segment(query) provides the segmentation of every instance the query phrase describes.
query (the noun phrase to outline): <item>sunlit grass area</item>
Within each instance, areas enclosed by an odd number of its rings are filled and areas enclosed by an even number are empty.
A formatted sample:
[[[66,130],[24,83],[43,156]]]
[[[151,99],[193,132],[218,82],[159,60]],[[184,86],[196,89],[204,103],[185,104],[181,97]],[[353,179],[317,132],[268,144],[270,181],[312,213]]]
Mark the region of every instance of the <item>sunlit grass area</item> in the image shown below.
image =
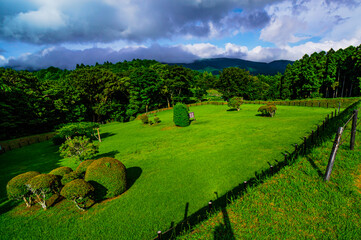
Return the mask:
[[[208,201],[223,195],[240,183],[254,176],[255,172],[267,168],[277,160],[282,159],[284,151],[292,151],[294,143],[301,143],[302,137],[307,135],[333,110],[321,108],[279,106],[275,117],[271,118],[259,116],[257,110],[260,105],[243,105],[240,111],[228,111],[227,106],[193,106],[189,110],[195,113],[195,119],[188,128],[175,127],[172,121],[172,110],[158,113],[161,123],[157,125],[142,125],[139,120],[127,123],[111,123],[101,126],[103,140],[100,146],[100,152],[97,157],[110,156],[122,161],[127,168],[129,189],[119,197],[95,205],[86,212],[80,212],[70,203],[63,201],[45,211],[33,207],[27,210],[23,204],[15,207],[6,201],[5,184],[15,175],[32,170],[46,173],[59,166],[69,166],[74,168],[79,164],[70,159],[60,159],[56,148],[50,141],[28,146],[0,155],[0,165],[1,207],[0,226],[4,239],[23,238],[46,239],[52,238],[79,239],[149,239],[156,236],[158,230],[166,230],[173,224],[179,223],[186,215],[190,215],[207,205]]]

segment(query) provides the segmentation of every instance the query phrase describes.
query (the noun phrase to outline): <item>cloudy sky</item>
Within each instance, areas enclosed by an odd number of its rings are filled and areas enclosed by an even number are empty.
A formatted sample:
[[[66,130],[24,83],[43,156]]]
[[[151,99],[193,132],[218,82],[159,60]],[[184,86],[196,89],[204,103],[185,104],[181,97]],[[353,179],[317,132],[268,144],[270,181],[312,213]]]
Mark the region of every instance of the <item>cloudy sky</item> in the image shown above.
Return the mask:
[[[106,61],[115,62],[137,58],[144,59],[154,59],[161,62],[191,62],[199,58],[228,57],[267,62],[280,59],[295,60],[300,58],[306,53],[324,50],[344,48],[352,45],[357,46],[361,44],[361,0],[355,0],[151,0],[0,0],[0,66],[10,66],[17,69],[32,68],[45,68],[51,66],[73,69],[77,63],[92,64]]]

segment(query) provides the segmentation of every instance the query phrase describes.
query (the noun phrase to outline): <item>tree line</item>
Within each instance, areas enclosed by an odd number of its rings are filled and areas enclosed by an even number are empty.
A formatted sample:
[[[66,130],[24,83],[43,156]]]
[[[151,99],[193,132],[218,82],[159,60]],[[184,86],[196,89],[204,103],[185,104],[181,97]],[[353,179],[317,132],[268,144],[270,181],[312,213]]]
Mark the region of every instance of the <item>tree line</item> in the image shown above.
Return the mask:
[[[361,45],[357,47],[351,46],[345,49],[324,51],[307,55],[287,66],[284,74],[252,76],[247,70],[232,67],[223,69],[219,76],[213,76],[212,73],[194,71],[182,66],[162,64],[153,60],[137,60],[114,63],[107,62],[93,66],[77,65],[75,70],[64,70],[53,67],[34,72],[24,71],[17,71],[10,69],[0,68],[0,140],[7,139],[54,130],[54,126],[64,123],[85,121],[100,122],[111,120],[124,122],[134,119],[137,114],[160,108],[173,106],[176,102],[190,103],[206,100],[206,91],[210,89],[217,89],[222,95],[223,100],[227,100],[233,97],[241,97],[245,100],[256,100],[297,99],[327,97],[325,98],[360,96],[361,64]]]

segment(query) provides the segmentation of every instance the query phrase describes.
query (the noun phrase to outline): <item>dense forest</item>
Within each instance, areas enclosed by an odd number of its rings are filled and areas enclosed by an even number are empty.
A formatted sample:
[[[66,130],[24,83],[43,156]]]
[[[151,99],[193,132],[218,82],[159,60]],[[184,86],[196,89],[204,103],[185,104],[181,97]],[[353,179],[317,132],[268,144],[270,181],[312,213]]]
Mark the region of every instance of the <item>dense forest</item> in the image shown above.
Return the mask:
[[[63,123],[83,121],[103,122],[108,120],[127,121],[134,119],[138,114],[159,108],[172,106],[177,102],[191,103],[207,100],[207,90],[216,89],[223,95],[223,99],[227,100],[232,97],[239,96],[247,100],[297,99],[323,97],[327,98],[360,96],[361,64],[361,45],[357,47],[352,46],[336,51],[332,49],[327,52],[314,53],[310,56],[306,54],[303,58],[287,66],[284,74],[252,76],[249,72],[243,69],[232,67],[223,69],[219,76],[214,76],[210,73],[191,70],[182,66],[162,64],[153,60],[137,60],[114,63],[107,62],[93,66],[77,65],[75,70],[64,70],[52,67],[35,72],[23,71],[17,71],[10,69],[0,68],[0,140],[7,139],[54,130],[55,126]]]

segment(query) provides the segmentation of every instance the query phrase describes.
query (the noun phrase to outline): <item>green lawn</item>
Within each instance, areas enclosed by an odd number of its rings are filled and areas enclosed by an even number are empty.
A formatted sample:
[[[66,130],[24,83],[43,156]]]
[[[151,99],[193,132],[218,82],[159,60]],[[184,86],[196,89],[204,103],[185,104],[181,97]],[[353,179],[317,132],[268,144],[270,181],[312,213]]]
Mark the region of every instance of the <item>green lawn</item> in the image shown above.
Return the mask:
[[[275,175],[267,179],[261,184],[255,187],[248,188],[246,193],[233,201],[226,207],[218,210],[205,221],[198,224],[191,230],[176,239],[283,239],[360,239],[361,233],[361,132],[359,124],[356,134],[356,142],[354,151],[349,150],[350,123],[342,138],[343,143],[338,150],[330,181],[325,183],[323,180],[329,157],[333,144],[334,134],[329,134],[329,139],[313,149],[307,154],[296,159],[295,163],[282,169]],[[333,133],[346,122],[352,111],[349,111],[348,117],[331,126]]]
[[[17,174],[31,170],[47,172],[58,166],[76,167],[76,163],[68,159],[60,159],[57,153],[57,148],[48,142],[31,145],[0,155],[0,196],[2,201],[0,221],[0,231],[4,239],[21,238],[47,239],[51,238],[80,239],[149,239],[156,236],[158,230],[166,231],[172,224],[178,224],[186,215],[190,215],[206,205],[208,201],[222,195],[244,181],[254,176],[255,172],[269,167],[268,162],[272,164],[283,157],[282,153],[293,149],[292,144],[302,142],[301,137],[308,135],[332,109],[278,106],[278,111],[274,118],[256,116],[259,105],[243,105],[241,111],[227,111],[227,106],[192,106],[190,110],[195,112],[196,121],[186,128],[173,127],[171,111],[160,112],[158,116],[162,122],[156,126],[144,126],[138,121],[127,123],[111,123],[101,127],[103,141],[100,146],[99,156],[112,156],[123,162],[128,170],[128,179],[130,187],[124,194],[112,200],[97,204],[85,213],[79,213],[71,203],[63,201],[46,211],[32,209],[28,210],[22,205],[9,210],[13,206],[4,200],[6,182]],[[188,204],[188,212],[184,212]]]

